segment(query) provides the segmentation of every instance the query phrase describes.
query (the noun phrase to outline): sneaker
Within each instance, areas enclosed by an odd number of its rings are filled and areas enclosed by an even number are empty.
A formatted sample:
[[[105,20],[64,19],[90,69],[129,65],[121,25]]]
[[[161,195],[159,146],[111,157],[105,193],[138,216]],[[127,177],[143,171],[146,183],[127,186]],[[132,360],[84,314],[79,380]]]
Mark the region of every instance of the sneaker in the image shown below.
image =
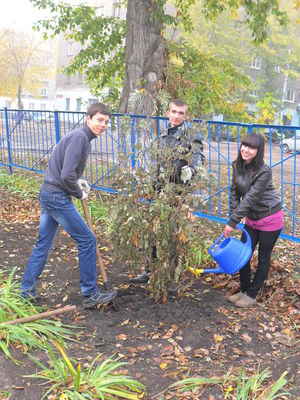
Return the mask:
[[[29,302],[39,305],[45,301],[45,296],[39,295],[38,294],[34,295],[33,295],[29,293],[22,293],[21,296],[22,299]]]
[[[241,308],[247,308],[256,305],[257,303],[255,298],[252,298],[245,294],[243,294],[243,295],[236,303],[235,301],[235,305]]]
[[[131,284],[132,283],[141,284],[146,284],[149,280],[150,273],[146,271],[143,272],[143,273],[135,277],[130,279]]]
[[[99,304],[101,305],[105,305],[112,301],[117,295],[117,291],[100,292],[100,291],[93,295],[87,296],[83,296],[82,303],[83,301],[83,307],[86,309],[90,309]]]
[[[237,293],[227,297],[226,298],[229,302],[234,303],[235,303],[240,300],[244,293],[240,292]]]

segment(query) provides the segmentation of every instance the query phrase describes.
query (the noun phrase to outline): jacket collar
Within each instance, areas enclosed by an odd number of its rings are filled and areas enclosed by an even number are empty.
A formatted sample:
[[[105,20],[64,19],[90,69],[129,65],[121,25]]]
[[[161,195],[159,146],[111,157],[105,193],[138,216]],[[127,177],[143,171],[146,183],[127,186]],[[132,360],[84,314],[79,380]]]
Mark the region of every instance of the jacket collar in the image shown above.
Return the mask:
[[[83,127],[83,130],[86,134],[89,140],[90,141],[91,141],[96,138],[96,137],[87,125],[86,123]]]
[[[170,124],[168,124],[168,135],[171,135],[177,138],[181,137],[184,131],[185,126],[185,122],[184,121],[181,125],[173,127],[170,126]]]

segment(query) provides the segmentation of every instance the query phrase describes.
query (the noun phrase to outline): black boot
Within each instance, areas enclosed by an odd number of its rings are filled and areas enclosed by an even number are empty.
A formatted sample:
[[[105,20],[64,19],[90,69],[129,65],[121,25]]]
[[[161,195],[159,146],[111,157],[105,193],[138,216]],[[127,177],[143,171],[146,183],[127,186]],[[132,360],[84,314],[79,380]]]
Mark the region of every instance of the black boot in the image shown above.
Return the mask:
[[[149,266],[147,264],[143,272],[139,275],[135,277],[130,279],[131,284],[132,283],[141,284],[146,284],[149,280],[150,273]],[[156,246],[153,246],[152,249],[152,259],[156,259],[157,257]]]
[[[139,275],[135,277],[130,279],[131,284],[132,283],[141,284],[145,284],[149,281],[149,277],[150,273],[148,269],[149,268],[145,268],[145,270]]]

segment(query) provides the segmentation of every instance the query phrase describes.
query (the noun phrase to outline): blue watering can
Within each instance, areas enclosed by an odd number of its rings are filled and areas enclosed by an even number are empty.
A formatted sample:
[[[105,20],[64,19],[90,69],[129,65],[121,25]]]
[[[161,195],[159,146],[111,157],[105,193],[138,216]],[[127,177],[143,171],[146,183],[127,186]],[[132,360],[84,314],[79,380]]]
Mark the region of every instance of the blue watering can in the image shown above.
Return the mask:
[[[251,257],[252,253],[252,249],[251,240],[249,235],[247,231],[243,228],[241,228],[246,236],[246,242],[244,243],[237,239],[233,237],[228,237],[221,243],[217,246],[224,236],[224,234],[221,235],[208,251],[211,256],[218,264],[220,268],[212,269],[200,269],[190,268],[190,271],[195,274],[208,273],[221,273],[232,274],[238,271],[248,262]]]

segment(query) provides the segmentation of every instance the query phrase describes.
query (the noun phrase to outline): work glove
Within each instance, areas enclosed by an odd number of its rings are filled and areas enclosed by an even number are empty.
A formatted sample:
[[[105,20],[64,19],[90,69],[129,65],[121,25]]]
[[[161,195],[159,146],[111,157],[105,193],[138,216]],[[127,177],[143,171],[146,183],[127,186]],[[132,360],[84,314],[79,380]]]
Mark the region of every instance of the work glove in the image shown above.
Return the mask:
[[[192,178],[193,174],[192,169],[188,166],[184,166],[181,171],[181,177],[180,177],[183,182],[186,183]]]
[[[82,191],[82,198],[81,196],[80,200],[83,200],[88,198],[88,193],[84,191]]]
[[[77,183],[80,189],[84,192],[88,194],[90,191],[90,187],[87,181],[83,179],[79,179],[78,178]]]

